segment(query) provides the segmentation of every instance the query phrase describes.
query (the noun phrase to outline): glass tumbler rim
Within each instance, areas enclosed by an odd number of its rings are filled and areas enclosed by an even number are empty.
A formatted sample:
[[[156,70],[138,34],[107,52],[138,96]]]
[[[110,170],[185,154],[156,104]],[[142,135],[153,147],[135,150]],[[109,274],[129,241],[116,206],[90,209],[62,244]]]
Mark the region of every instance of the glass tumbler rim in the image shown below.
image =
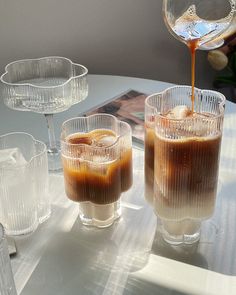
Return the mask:
[[[17,135],[25,135],[31,138],[33,143],[35,144],[39,144],[43,147],[42,151],[41,151],[37,153],[28,160],[25,164],[21,164],[16,167],[18,168],[25,167],[31,164],[34,159],[41,156],[45,153],[47,152],[47,147],[45,143],[34,138],[34,136],[28,133],[24,132],[12,132],[8,133],[5,133],[7,134],[0,135],[0,139],[1,139],[8,136]],[[4,170],[9,168],[6,167],[2,168],[4,169]],[[2,169],[1,167],[0,169]],[[10,167],[9,169],[11,169]]]
[[[93,117],[100,116],[100,117],[104,117],[104,116],[112,118],[116,123],[117,124],[121,124],[127,127],[128,127],[129,131],[131,131],[128,123],[120,120],[116,117],[114,115],[103,113],[96,113],[98,114],[93,114],[86,117],[76,117],[69,119],[64,122],[63,123],[61,129],[61,143],[71,146],[86,146],[86,144],[82,143],[70,143],[65,140],[65,136],[63,135],[63,131],[67,123],[68,124],[70,122],[82,119],[86,121]],[[111,148],[118,144],[120,139],[123,136],[120,134],[119,133],[115,141],[110,145],[105,148]],[[104,149],[104,147],[96,146],[98,147],[93,147],[93,149],[100,150]],[[106,130],[108,128],[101,128]]]
[[[88,73],[88,69],[83,65],[78,63],[71,62],[73,61],[68,58],[59,56],[49,56],[45,57],[38,58],[24,59],[18,60],[8,63],[5,67],[5,72],[1,75],[0,80],[2,83],[11,86],[27,86],[38,89],[53,89],[62,87],[69,83],[71,81],[76,79],[85,77]],[[71,66],[72,67],[81,67],[84,71],[82,74],[74,76],[69,77],[65,82],[59,85],[46,86],[36,85],[29,83],[13,83],[5,81],[5,78],[9,72],[9,68],[13,66],[23,62],[28,63],[28,62],[37,61],[39,62],[43,60],[47,60],[48,59],[61,59],[67,61]]]
[[[186,90],[192,90],[192,87],[188,85],[176,85],[167,88],[160,92],[157,92],[150,95],[145,99],[145,107],[146,107],[153,110],[158,117],[161,118],[165,119],[167,118],[163,115],[159,113],[157,113],[157,109],[156,106],[151,105],[149,101],[153,98],[159,96],[163,96],[169,92],[175,89]],[[224,114],[226,98],[223,94],[217,91],[213,90],[202,89],[195,87],[193,91],[198,93],[202,96],[205,94],[209,93],[216,96],[221,100],[219,104],[219,114],[215,114],[214,117],[216,120],[224,116]],[[179,122],[191,120],[194,119],[191,117],[187,117],[183,119],[175,118],[170,118],[167,120],[174,122]]]

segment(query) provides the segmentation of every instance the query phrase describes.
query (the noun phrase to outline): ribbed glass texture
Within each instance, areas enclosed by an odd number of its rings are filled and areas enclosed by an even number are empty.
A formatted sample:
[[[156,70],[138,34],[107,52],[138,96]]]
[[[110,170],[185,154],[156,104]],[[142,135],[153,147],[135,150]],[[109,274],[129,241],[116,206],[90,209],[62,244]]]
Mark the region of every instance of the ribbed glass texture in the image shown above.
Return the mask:
[[[34,139],[30,134],[20,132],[16,132],[0,136],[0,196],[0,219],[6,230],[7,234],[12,235],[26,234],[36,229],[39,223],[44,221],[49,217],[51,212],[50,205],[50,200],[48,192],[48,177],[47,154],[46,145],[43,143]]]
[[[43,223],[45,221],[50,217],[51,213],[51,200],[49,192],[49,180],[48,165],[47,152],[45,144],[39,141],[35,140],[34,145],[35,143],[35,156],[32,157],[31,164],[33,174],[36,197],[37,210],[37,214],[39,223]]]
[[[66,193],[68,197],[74,201],[82,203],[80,207],[82,211],[80,216],[86,216],[84,223],[103,226],[107,226],[106,221],[111,224],[117,217],[116,211],[120,204],[116,204],[119,200],[122,192],[128,190],[132,184],[132,151],[131,128],[127,123],[119,121],[112,115],[104,114],[97,114],[87,117],[80,117],[65,121],[62,127],[61,144],[62,158]]]
[[[161,94],[153,95],[148,101],[154,101],[156,105],[155,112],[155,128],[154,143],[155,147],[154,156],[154,201],[153,205],[158,216],[163,220],[169,221],[198,220],[198,221],[209,218],[213,214],[217,189],[219,161],[223,122],[225,97],[218,92],[195,89],[195,94],[194,115],[190,115],[184,118],[177,119],[166,115],[177,106],[183,105],[188,106],[191,111],[191,87],[185,86],[176,86],[168,89]],[[148,112],[146,118],[148,122]],[[184,233],[183,228],[180,233]]]
[[[7,242],[5,236],[4,230],[2,225],[0,223],[0,294],[3,295],[17,295],[13,276],[11,266],[8,250]]]
[[[88,93],[87,75],[88,69],[82,65],[77,64],[66,58],[62,57],[43,57],[45,58],[20,60],[9,64],[5,67],[5,72],[0,79],[3,84],[2,95],[5,104],[12,109],[24,111],[31,111],[46,114],[51,114],[65,111],[73,105],[81,101],[86,98]]]
[[[156,110],[160,108],[160,105],[162,94],[154,94],[156,95],[149,96],[145,101],[145,141],[144,139],[145,153],[144,171],[145,179],[145,199],[151,204],[153,204],[154,186],[154,146],[155,124],[155,118]]]

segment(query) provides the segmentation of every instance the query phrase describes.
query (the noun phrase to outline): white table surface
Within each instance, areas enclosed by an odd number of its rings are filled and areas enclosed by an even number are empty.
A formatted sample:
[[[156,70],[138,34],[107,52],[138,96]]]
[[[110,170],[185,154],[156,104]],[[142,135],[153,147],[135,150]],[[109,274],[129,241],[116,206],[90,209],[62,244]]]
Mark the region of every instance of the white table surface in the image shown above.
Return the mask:
[[[78,206],[66,198],[64,191],[62,175],[50,175],[50,193],[52,200],[52,215],[50,219],[39,227],[33,234],[16,238],[18,253],[16,257],[11,260],[17,289],[19,294],[25,295],[82,294],[199,294],[216,294],[227,295],[236,294],[236,156],[236,105],[227,101],[226,106],[219,181],[219,189],[216,208],[214,216],[204,224],[200,243],[191,248],[177,248],[169,247],[161,241],[158,230],[156,218],[150,206],[144,201],[143,192],[143,150],[134,149],[134,156],[135,165],[134,174],[134,187],[122,197],[123,217],[111,227],[105,230],[87,229],[83,227],[78,219]],[[55,115],[56,135],[59,139],[60,127],[63,121],[89,109],[124,92],[129,89],[133,89],[149,94],[163,90],[172,84],[149,80],[125,77],[97,75],[89,75],[89,96],[83,103],[74,106],[68,111]],[[32,113],[9,110],[0,101],[0,134],[15,131],[27,131],[40,140],[47,140],[46,124],[42,115]]]

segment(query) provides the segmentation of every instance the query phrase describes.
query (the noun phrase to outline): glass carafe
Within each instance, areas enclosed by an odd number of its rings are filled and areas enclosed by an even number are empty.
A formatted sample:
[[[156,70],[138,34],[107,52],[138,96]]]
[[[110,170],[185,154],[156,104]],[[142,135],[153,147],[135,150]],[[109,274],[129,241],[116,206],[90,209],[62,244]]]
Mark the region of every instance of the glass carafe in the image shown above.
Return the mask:
[[[167,27],[171,34],[180,41],[183,42],[189,46],[189,42],[197,42],[196,47],[200,49],[208,49],[208,50],[222,46],[224,42],[224,38],[226,38],[230,31],[229,28],[235,13],[235,0],[163,0],[163,16]]]

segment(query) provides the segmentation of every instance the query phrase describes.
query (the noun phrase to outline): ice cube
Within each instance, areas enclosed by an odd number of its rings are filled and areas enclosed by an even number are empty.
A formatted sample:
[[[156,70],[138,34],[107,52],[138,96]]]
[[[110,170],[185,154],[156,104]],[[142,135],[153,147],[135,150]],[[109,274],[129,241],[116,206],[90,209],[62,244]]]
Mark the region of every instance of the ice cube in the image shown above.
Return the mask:
[[[172,119],[183,119],[188,117],[191,113],[191,111],[187,106],[183,105],[180,105],[175,107],[167,114],[167,118]]]
[[[208,127],[206,122],[202,121],[195,120],[194,124],[191,127],[189,131],[190,132],[191,132],[193,136],[201,136],[199,137],[207,136],[208,130],[207,126]]]
[[[96,129],[92,131],[91,130],[90,135],[93,140],[93,141],[92,145],[95,147],[108,147],[114,144],[117,139],[117,137],[116,133],[111,130],[105,129]]]
[[[106,147],[110,146],[115,143],[116,139],[116,136],[109,135],[105,135],[103,136],[102,136],[96,140],[96,146],[99,147]]]
[[[27,163],[19,148],[11,148],[7,149],[0,149],[0,194],[1,198],[0,207],[0,218],[4,219],[3,223],[8,224],[9,228],[15,228],[16,224],[14,222],[20,220],[20,224],[23,226],[24,222],[28,220],[26,212],[30,212],[34,206],[35,199],[32,197],[34,194],[34,186],[32,185],[31,176],[32,175],[26,165]],[[23,202],[24,198],[28,198],[28,202],[24,201]],[[7,215],[3,213],[7,211]],[[14,218],[15,215],[19,217]]]
[[[108,157],[105,155],[93,155],[92,158],[92,162],[95,163],[106,163],[108,161]]]
[[[19,148],[10,148],[8,149],[1,149],[0,152],[0,168],[15,167],[25,165],[27,162],[24,157]]]
[[[105,155],[93,155],[89,164],[89,170],[92,172],[97,173],[101,175],[106,175],[108,172],[110,165],[112,162],[113,161],[109,160],[109,157]]]

